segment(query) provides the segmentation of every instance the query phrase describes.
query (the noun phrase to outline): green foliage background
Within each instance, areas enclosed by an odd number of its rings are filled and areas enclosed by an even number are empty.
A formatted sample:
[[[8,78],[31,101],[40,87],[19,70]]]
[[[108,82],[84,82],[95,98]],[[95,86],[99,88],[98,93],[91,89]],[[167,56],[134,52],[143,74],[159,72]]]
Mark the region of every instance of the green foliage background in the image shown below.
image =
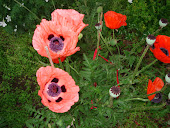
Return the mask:
[[[135,48],[137,43],[150,34],[157,30],[160,27],[158,23],[160,18],[166,18],[170,21],[167,10],[169,6],[168,1],[156,0],[133,0],[132,4],[128,3],[127,0],[71,0],[67,1],[63,0],[49,0],[49,2],[45,2],[45,0],[18,0],[39,17],[40,19],[45,18],[49,20],[51,19],[51,12],[56,8],[74,9],[83,14],[85,14],[84,22],[90,25],[82,31],[83,37],[77,44],[81,47],[81,51],[67,58],[63,64],[67,72],[73,77],[80,89],[80,100],[66,113],[60,114],[52,112],[41,104],[41,100],[38,94],[39,87],[37,83],[35,74],[40,67],[49,65],[48,59],[39,55],[32,46],[32,39],[33,33],[36,27],[41,21],[32,14],[12,0],[0,0],[0,21],[8,15],[10,15],[12,21],[4,28],[0,28],[0,109],[0,127],[4,128],[8,127],[10,128],[29,127],[27,128],[59,127],[64,128],[71,124],[73,118],[75,119],[74,123],[74,127],[97,127],[101,128],[122,127],[166,127],[170,125],[168,121],[169,113],[169,107],[166,103],[168,93],[170,91],[167,86],[163,92],[163,101],[159,104],[155,104],[150,102],[146,102],[135,100],[127,100],[138,97],[147,99],[146,93],[147,89],[147,84],[149,79],[154,80],[157,76],[164,80],[165,74],[169,72],[168,65],[158,61],[151,67],[149,69],[142,72],[135,79],[135,85],[129,87],[129,81],[131,80],[131,76],[143,50],[145,45],[144,41],[139,44],[137,48]],[[118,32],[115,33],[116,37],[121,39],[118,43],[121,55],[119,55],[116,47],[110,46],[111,51],[115,54],[111,56],[103,42],[100,43],[102,50],[98,52],[116,65],[112,65],[100,58],[94,61],[92,60],[97,40],[97,33],[94,26],[97,22],[98,16],[96,10],[98,6],[103,6],[104,13],[111,10],[121,13],[127,16],[127,26],[119,28]],[[113,108],[108,107],[109,103],[109,97],[108,90],[114,85],[116,85],[116,70],[120,67],[119,78],[121,84],[121,96],[113,101]],[[145,67],[155,59],[152,53],[148,51],[142,64],[141,67]],[[112,32],[112,31],[103,24],[102,34],[108,42]],[[160,34],[169,36],[169,25],[157,34]],[[4,4],[11,8],[11,11],[4,8]],[[91,100],[93,100],[93,106],[98,108],[90,109],[92,107]],[[15,26],[17,24],[17,32],[14,32]],[[55,64],[55,67],[61,68],[60,65]],[[94,87],[93,83],[97,83],[97,87]],[[133,49],[133,53],[129,50]]]

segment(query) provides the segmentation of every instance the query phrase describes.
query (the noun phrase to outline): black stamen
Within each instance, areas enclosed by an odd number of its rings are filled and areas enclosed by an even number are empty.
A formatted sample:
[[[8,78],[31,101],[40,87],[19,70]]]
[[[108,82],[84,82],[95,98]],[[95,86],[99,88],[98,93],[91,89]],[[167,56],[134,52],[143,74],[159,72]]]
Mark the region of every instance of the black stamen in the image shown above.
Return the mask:
[[[56,102],[60,102],[62,99],[60,96],[56,101]]]
[[[51,33],[48,37],[48,41],[49,40],[55,36],[52,34]]]
[[[167,56],[169,56],[169,54],[168,50],[164,48],[160,48],[161,51]]]
[[[51,102],[49,99],[48,102]]]
[[[66,91],[65,85],[62,85],[61,87],[61,91],[63,92],[67,92]]]
[[[55,82],[56,84],[59,80],[56,78],[55,78],[50,82]]]
[[[64,41],[65,40],[63,36],[60,36],[60,38]]]

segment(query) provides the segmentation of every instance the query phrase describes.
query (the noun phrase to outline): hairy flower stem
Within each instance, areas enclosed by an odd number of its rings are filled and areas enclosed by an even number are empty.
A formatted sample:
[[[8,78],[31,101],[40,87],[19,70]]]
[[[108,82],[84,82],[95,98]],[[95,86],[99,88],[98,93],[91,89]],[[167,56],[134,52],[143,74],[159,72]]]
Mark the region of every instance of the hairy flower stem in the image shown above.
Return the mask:
[[[129,55],[133,54],[133,53],[136,49],[138,47],[141,45],[145,38],[142,38],[142,40],[140,42],[136,43],[135,48],[134,46],[129,54],[131,54]],[[155,31],[152,35],[156,34],[158,32],[163,28],[161,27]]]
[[[148,65],[144,67],[139,71],[137,72],[135,76],[137,76],[146,69],[153,65],[153,64],[159,60],[155,59],[153,62]]]
[[[21,4],[21,3],[16,0],[14,0],[15,2],[21,6],[34,15],[37,19],[41,21],[40,17],[39,19],[38,16],[25,6]]]
[[[150,110],[154,110],[155,109],[156,110],[162,108],[167,104],[165,103],[162,104],[158,106],[144,107],[139,107],[128,109],[124,109],[123,111],[121,110],[116,112],[120,112],[131,111],[139,111]]]
[[[134,98],[130,99],[123,100],[126,101],[137,100],[144,101],[145,102],[150,100],[148,99],[137,98]]]
[[[120,67],[120,50],[118,45],[117,44],[116,42],[116,46],[118,50],[119,55],[118,59],[119,57],[119,63],[118,63]],[[113,31],[113,40],[115,40],[114,28]]]
[[[48,56],[50,63],[53,68],[55,68],[52,60],[47,46],[45,46],[46,52]]]
[[[110,49],[107,42],[105,40],[101,33],[100,31],[100,33],[101,37],[104,43],[105,43],[108,50],[113,57],[113,54]]]
[[[100,36],[100,30],[97,30],[97,56],[96,56],[98,59],[99,52],[99,48]]]
[[[102,27],[102,21],[103,13],[102,11],[99,17],[99,13],[98,16],[98,22],[100,22],[101,27],[97,32],[97,56],[96,56],[98,59],[99,51],[98,53],[99,48],[99,44],[101,35]]]
[[[53,0],[52,1],[52,3],[54,7],[55,10],[56,8]]]
[[[134,81],[134,77],[135,78],[137,71],[138,73],[138,69],[143,59],[143,58],[147,52],[150,46],[148,44],[145,49],[138,62],[135,69],[133,74],[132,77],[132,85]]]
[[[111,109],[113,106],[113,100],[114,98],[110,96],[109,103],[110,103],[109,106]]]
[[[60,58],[58,58],[59,62],[60,68],[64,70],[64,67],[63,66]]]

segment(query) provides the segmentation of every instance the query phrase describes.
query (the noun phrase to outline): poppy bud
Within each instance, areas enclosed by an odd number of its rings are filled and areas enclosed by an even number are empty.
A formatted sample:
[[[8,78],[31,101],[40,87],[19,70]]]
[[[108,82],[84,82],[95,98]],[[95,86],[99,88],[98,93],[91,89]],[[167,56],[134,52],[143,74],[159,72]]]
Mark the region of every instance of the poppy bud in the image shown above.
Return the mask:
[[[109,93],[111,97],[116,98],[120,95],[120,87],[116,86],[114,86],[109,89]]]
[[[98,30],[102,29],[101,28],[101,24],[100,23],[96,23],[98,24],[95,24],[95,28]]]
[[[113,39],[110,41],[110,45],[114,46],[115,45],[117,44],[117,40]]]
[[[129,3],[133,3],[132,0],[128,0]]]
[[[161,18],[159,21],[160,28],[161,27],[165,27],[168,23],[167,19]]]
[[[146,41],[148,45],[154,45],[152,44],[156,41],[156,37],[152,35],[148,35],[146,38]]]
[[[80,40],[83,36],[83,34],[81,32],[78,36],[78,40]]]
[[[168,73],[167,75],[166,73],[165,79],[167,83],[170,83],[170,73]]]
[[[103,11],[103,7],[101,6],[100,5],[97,9],[97,13],[101,13]]]

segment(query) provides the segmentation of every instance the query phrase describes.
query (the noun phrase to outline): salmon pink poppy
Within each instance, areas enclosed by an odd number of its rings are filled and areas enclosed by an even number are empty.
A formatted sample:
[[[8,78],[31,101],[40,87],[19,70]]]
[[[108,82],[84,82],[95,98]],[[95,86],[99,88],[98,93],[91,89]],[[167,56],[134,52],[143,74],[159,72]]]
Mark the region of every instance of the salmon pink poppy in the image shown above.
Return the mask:
[[[106,26],[111,29],[117,29],[121,27],[122,26],[126,26],[127,25],[126,20],[127,19],[126,15],[123,15],[119,13],[117,13],[113,11],[109,11],[105,13],[104,16]]]
[[[156,41],[155,42],[150,49],[153,53],[155,57],[156,58],[162,62],[165,63],[170,63],[170,37],[163,35],[159,35],[156,37]]]
[[[39,26],[38,24],[37,27],[34,32],[32,43],[34,48],[41,56],[48,57],[47,52],[46,54],[45,46],[47,46],[52,59],[54,63],[58,63],[58,58],[60,58],[63,62],[66,57],[71,55],[80,50],[80,48],[78,47],[76,47],[78,41],[78,37],[76,33],[72,30],[68,28],[64,25],[66,21],[64,22],[63,20],[63,25],[56,25],[55,22],[51,21],[48,21],[44,19],[43,18]]]
[[[83,22],[84,14],[80,14],[80,13],[73,9],[57,9],[53,11],[51,15],[52,17],[52,21],[55,21],[56,23],[56,25],[63,25],[63,21],[64,23],[64,25],[69,28],[71,28],[71,30],[78,34],[87,26],[88,26],[88,24],[84,24]]]
[[[66,72],[61,69],[57,68],[53,68],[50,66],[46,66],[48,67],[43,67],[39,68],[36,74],[38,83],[40,87],[40,91],[39,89],[38,94],[42,99],[41,101],[43,105],[48,107],[51,111],[58,113],[62,113],[66,112],[70,109],[72,105],[79,100],[79,93],[78,95],[79,90],[79,86],[75,85],[75,82],[71,76]]]
[[[163,80],[158,77],[155,77],[157,78],[153,81],[155,82],[153,82],[149,79],[148,85],[147,92],[148,95],[153,93],[157,91],[160,91],[164,85],[164,82],[162,81]],[[157,94],[155,94],[148,96],[148,98],[151,102],[152,101],[156,103],[160,102],[161,98],[161,96],[158,92]]]

